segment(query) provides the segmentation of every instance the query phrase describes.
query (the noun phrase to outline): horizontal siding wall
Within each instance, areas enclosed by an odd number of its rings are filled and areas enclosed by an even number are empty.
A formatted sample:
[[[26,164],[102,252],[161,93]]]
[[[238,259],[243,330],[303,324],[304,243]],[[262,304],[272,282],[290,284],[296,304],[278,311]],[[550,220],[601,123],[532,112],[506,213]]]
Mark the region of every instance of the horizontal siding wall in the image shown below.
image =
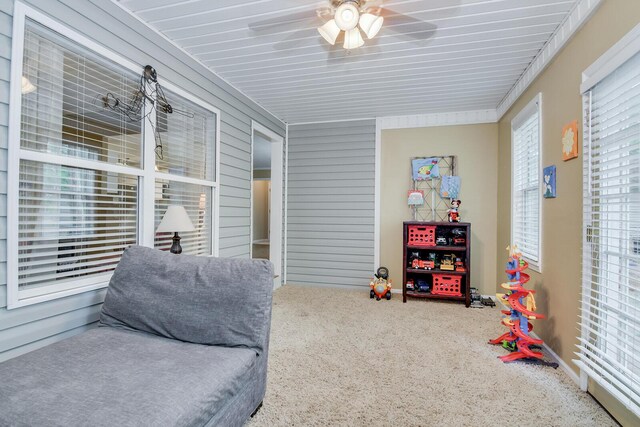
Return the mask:
[[[340,286],[367,286],[374,270],[374,190],[375,146],[375,120],[297,125],[289,125],[287,214],[288,218],[287,253],[287,282],[291,284]]]
[[[220,256],[248,257],[250,252],[250,208],[251,121],[255,120],[282,136],[286,133],[284,124],[177,48],[110,1],[96,0],[31,0],[26,3],[111,50],[142,66],[149,64],[155,67],[161,77],[192,93],[221,110]],[[14,0],[0,0],[0,361],[7,359],[85,330],[97,321],[105,290],[85,293],[49,302],[12,310],[6,310],[6,180],[8,132],[9,91],[12,21]]]

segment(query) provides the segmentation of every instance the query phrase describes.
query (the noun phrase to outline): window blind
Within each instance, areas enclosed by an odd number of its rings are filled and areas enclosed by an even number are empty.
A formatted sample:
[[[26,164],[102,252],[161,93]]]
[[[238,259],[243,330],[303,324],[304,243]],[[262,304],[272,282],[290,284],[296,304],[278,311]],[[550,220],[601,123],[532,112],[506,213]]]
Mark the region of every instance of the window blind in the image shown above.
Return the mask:
[[[137,167],[141,167],[142,121],[135,115],[129,118],[106,107],[114,104],[116,99],[128,103],[139,90],[139,76],[81,47],[67,38],[27,19],[25,31],[23,62],[23,74],[35,87],[35,91],[22,95],[21,134],[20,148],[41,152],[72,157],[77,157],[90,151],[95,161]]]
[[[640,417],[640,53],[636,55],[585,93],[584,100],[584,197],[583,284],[581,324],[582,328],[577,363],[581,370],[607,390]]]
[[[516,245],[532,266],[539,266],[540,260],[540,193],[539,186],[540,172],[540,149],[539,110],[536,105],[535,109],[523,119],[518,122],[513,128],[512,197],[512,243]]]
[[[157,129],[162,145],[161,151],[157,150],[158,155],[156,161],[159,171],[175,175],[210,181],[214,181],[215,173],[215,114],[171,91],[165,90],[164,92],[172,108],[173,113],[167,114],[159,107],[157,118]]]
[[[180,232],[181,244],[184,253],[199,255],[212,255],[212,206],[215,172],[215,132],[216,118],[214,113],[187,99],[167,89],[164,93],[172,108],[172,113],[168,114],[159,107],[156,124],[162,147],[156,159],[157,170],[163,177],[156,179],[155,216],[155,226],[157,227],[169,205],[180,205],[184,206],[193,223],[195,230],[191,232]],[[156,233],[154,246],[162,250],[170,250],[173,235],[169,233]]]
[[[20,164],[18,282],[20,290],[32,289],[56,283],[56,290],[60,290],[64,283],[76,278],[91,275],[99,275],[113,270],[125,248],[137,241],[137,177],[117,176],[121,188],[117,195],[108,195],[106,191],[106,177],[104,172],[100,171],[22,160]]]
[[[137,242],[138,186],[137,171],[141,167],[142,137],[141,119],[133,120],[115,112],[106,105],[116,99],[128,100],[138,91],[139,78],[133,73],[93,53],[67,38],[33,21],[26,19],[23,59],[23,74],[35,87],[34,91],[22,94],[20,137],[17,252],[18,288],[22,297],[43,295],[107,280],[125,248]],[[133,174],[114,172],[109,164],[127,167]]]

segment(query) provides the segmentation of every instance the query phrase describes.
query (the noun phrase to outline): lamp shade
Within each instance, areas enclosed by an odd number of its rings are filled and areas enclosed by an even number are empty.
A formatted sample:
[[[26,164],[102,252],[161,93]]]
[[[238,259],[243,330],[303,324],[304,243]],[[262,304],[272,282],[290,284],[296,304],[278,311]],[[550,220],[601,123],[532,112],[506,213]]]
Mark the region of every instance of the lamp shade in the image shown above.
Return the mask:
[[[368,13],[366,13],[361,15],[359,22],[360,27],[367,37],[368,39],[372,39],[380,30],[383,24],[384,19],[383,17]]]
[[[21,90],[22,94],[27,94],[32,92],[36,90],[36,86],[32,84],[28,78],[24,76],[22,76],[21,83]]]
[[[337,25],[334,19],[332,19],[317,29],[321,36],[328,42],[332,45],[334,45],[338,36],[339,36],[341,30]]]
[[[345,38],[343,47],[346,49],[354,49],[359,47],[363,45],[364,41],[362,37],[358,28],[353,28],[345,33]]]
[[[358,25],[360,13],[357,8],[353,3],[349,2],[345,2],[340,5],[336,10],[334,15],[336,23],[339,29],[346,31],[348,31],[354,28]]]
[[[169,205],[162,220],[159,225],[156,231],[159,232],[186,232],[196,230],[188,214],[183,206],[179,205]]]

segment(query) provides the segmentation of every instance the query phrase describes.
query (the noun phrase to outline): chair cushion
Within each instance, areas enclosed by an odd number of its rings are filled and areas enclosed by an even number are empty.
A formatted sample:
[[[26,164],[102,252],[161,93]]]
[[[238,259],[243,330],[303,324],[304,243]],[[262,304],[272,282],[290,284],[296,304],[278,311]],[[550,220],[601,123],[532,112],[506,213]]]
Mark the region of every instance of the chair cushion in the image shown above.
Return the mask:
[[[231,259],[173,254],[139,246],[132,246],[125,251],[111,279],[99,321],[104,325],[139,330],[187,342],[234,347],[239,346],[263,350],[267,337],[270,316],[273,276],[271,263],[265,260]]]
[[[257,358],[256,352],[250,349],[207,346],[166,339],[145,333],[106,327],[100,327],[0,364],[0,425],[23,426],[192,426],[203,425],[249,382],[250,375],[254,375]]]

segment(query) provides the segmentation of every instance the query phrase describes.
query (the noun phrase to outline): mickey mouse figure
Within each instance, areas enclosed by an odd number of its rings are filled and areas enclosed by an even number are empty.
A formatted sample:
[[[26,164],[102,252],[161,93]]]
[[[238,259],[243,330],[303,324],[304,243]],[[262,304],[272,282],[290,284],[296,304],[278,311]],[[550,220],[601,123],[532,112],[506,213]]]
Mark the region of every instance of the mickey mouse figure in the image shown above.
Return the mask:
[[[448,211],[448,221],[451,222],[460,222],[460,218],[459,214],[458,209],[461,204],[461,201],[457,199],[452,199],[451,202],[451,207]]]

